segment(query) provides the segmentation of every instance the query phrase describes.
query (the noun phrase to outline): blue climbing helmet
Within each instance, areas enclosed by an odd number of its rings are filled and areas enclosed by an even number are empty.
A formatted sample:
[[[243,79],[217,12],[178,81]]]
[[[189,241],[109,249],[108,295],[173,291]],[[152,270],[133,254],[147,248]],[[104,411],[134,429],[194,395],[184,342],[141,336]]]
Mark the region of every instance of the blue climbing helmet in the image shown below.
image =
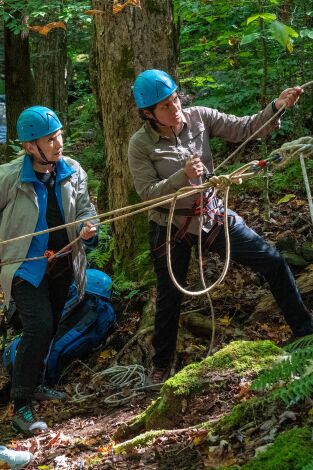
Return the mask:
[[[55,132],[62,128],[62,125],[58,117],[54,111],[46,107],[40,106],[34,106],[24,110],[20,115],[17,122],[17,131],[18,139],[22,142],[28,141],[32,141],[42,137],[46,136]]]
[[[138,75],[134,82],[133,91],[134,96],[137,108],[142,109],[155,105],[168,97],[177,90],[178,87],[170,75],[163,71],[155,69],[147,70]]]
[[[20,340],[20,336],[19,336],[15,338],[5,347],[3,354],[3,363],[6,369],[9,373],[12,373],[14,361],[15,361],[15,357],[16,353]]]
[[[99,270],[95,269],[86,269],[86,284],[85,293],[93,294],[110,299],[112,294],[112,279],[105,273]]]

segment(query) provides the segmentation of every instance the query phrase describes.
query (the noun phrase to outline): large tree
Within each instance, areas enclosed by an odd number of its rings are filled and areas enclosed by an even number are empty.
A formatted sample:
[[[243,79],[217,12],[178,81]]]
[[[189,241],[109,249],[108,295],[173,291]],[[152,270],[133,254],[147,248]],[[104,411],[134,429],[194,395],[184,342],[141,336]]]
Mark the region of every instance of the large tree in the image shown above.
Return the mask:
[[[46,0],[42,4],[42,8],[46,5],[47,14],[36,20],[36,25],[30,27],[37,30],[39,34],[33,34],[32,39],[32,65],[34,73],[35,83],[34,98],[36,103],[46,106],[55,110],[59,115],[64,124],[66,124],[67,118],[67,37],[64,23],[58,20],[63,8],[63,0],[54,1],[53,5]],[[48,8],[50,3],[51,8]]]
[[[110,0],[94,0],[93,5],[95,11],[95,53],[97,68],[99,99],[103,123],[105,143],[105,187],[106,195],[99,195],[100,207],[102,198],[108,201],[107,208],[111,210],[123,207],[134,201],[134,193],[133,186],[127,163],[127,150],[129,138],[139,127],[140,123],[132,96],[132,85],[137,74],[146,69],[153,68],[163,69],[175,76],[175,70],[177,58],[175,30],[173,20],[172,0],[147,0],[128,2],[117,2]],[[120,262],[120,267],[126,269],[129,259],[133,256],[135,241],[138,237],[140,229],[136,228],[134,218],[127,218],[113,224],[113,230],[116,250],[115,259]],[[113,7],[124,4],[125,8],[114,14]],[[134,7],[127,4],[133,3]]]
[[[5,55],[5,84],[7,127],[7,141],[16,139],[16,121],[18,116],[23,109],[31,105],[34,85],[30,65],[29,42],[28,35],[21,27],[26,20],[21,8],[20,10],[14,10],[14,0],[5,2],[5,9],[10,19],[5,23],[4,37]],[[27,5],[27,1],[19,3],[23,4],[26,11]]]

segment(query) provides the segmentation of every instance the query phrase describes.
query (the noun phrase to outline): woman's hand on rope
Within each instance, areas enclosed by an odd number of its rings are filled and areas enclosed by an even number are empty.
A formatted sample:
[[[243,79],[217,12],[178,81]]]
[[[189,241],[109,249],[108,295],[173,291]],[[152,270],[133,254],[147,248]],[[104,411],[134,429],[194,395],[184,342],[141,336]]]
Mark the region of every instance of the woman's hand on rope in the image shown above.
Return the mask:
[[[187,161],[185,165],[184,171],[187,177],[191,180],[199,177],[203,175],[204,173],[204,166],[200,159],[198,155],[192,155]]]
[[[278,110],[283,107],[286,108],[290,108],[294,106],[297,102],[302,93],[304,93],[304,89],[299,86],[297,86],[292,88],[288,88],[282,92],[279,96],[275,101],[275,106]]]
[[[97,228],[90,222],[85,222],[83,227],[80,232],[80,237],[84,240],[88,240],[92,238],[96,235],[97,231]]]

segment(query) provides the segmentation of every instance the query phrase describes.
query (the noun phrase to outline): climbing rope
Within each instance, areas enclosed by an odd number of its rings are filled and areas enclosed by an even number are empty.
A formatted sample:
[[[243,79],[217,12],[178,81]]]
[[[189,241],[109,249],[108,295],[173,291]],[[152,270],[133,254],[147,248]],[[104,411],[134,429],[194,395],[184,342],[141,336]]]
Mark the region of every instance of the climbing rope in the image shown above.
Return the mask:
[[[219,176],[214,176],[202,185],[191,187],[185,187],[172,194],[164,196],[130,206],[103,213],[97,216],[98,219],[102,219],[112,215],[122,213],[122,215],[116,215],[116,217],[106,219],[100,222],[94,224],[94,226],[111,223],[133,215],[138,214],[162,205],[171,203],[173,197],[177,200],[202,192],[212,187],[221,188],[225,186],[225,182],[238,183],[238,179],[234,178],[229,179],[230,175],[223,175]],[[91,221],[94,219],[90,217],[56,227],[55,227],[9,239],[0,241],[0,246],[13,242],[20,241],[27,238],[41,235],[65,228],[82,224],[84,222]],[[79,240],[82,239],[80,235],[58,252],[53,254],[49,257],[49,261],[57,257],[66,250],[67,250]],[[46,255],[32,259],[27,258],[16,260],[8,260],[0,263],[0,267],[9,264],[13,264],[18,262],[42,259],[47,257]],[[246,168],[245,164],[242,168]],[[256,161],[252,163],[258,163]]]
[[[233,158],[241,149],[245,147],[247,143],[254,139],[260,132],[262,130],[278,117],[287,108],[284,104],[273,116],[262,125],[259,129],[249,137],[226,158],[221,164],[217,166],[215,170],[217,171],[219,168],[223,166]],[[301,85],[300,84],[300,88],[305,89],[313,85],[313,80]]]
[[[146,379],[145,370],[143,366],[136,364],[121,366],[122,365],[117,365],[99,372],[96,372],[81,361],[76,361],[69,366],[72,367],[78,364],[88,370],[92,377],[87,387],[97,388],[97,391],[90,393],[82,390],[82,384],[77,382],[74,386],[74,393],[69,401],[75,403],[81,403],[96,397],[96,396],[111,393],[109,392],[116,391],[112,393],[100,402],[112,407],[121,405],[126,403],[149,387],[146,383]],[[68,368],[62,373],[61,379],[68,372],[69,368]]]
[[[214,176],[209,179],[210,187],[214,186],[218,189],[224,189],[224,227],[226,247],[226,253],[224,266],[221,274],[217,280],[210,286],[198,291],[189,291],[179,284],[173,273],[171,261],[171,227],[173,219],[176,202],[180,191],[184,191],[185,188],[180,189],[173,198],[170,209],[167,230],[167,239],[166,243],[167,247],[167,264],[169,273],[172,281],[178,290],[179,289],[184,294],[192,296],[199,296],[210,292],[223,281],[228,270],[230,259],[230,246],[228,220],[227,216],[229,188],[231,184],[235,183],[240,184],[245,179],[255,175],[255,172],[245,173],[248,170],[256,167],[260,163],[256,160],[244,165],[240,168],[234,171],[229,175]],[[201,261],[200,266],[201,277],[203,277],[202,263]],[[202,212],[199,216],[201,221],[203,217],[203,206],[202,208]],[[200,237],[198,238],[200,250],[202,245]],[[207,186],[207,184],[202,184],[200,187]]]
[[[284,143],[280,148],[272,151],[270,155],[280,155],[282,158],[281,162],[277,164],[278,169],[284,168],[290,163],[300,158],[301,153],[305,158],[313,158],[313,137],[308,136],[304,136],[296,140],[289,142]]]

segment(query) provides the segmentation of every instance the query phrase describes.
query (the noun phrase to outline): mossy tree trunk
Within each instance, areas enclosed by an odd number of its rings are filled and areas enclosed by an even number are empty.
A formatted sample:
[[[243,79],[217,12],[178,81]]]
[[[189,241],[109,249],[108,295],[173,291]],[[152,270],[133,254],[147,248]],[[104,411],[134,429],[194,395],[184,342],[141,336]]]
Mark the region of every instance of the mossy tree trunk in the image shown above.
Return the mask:
[[[93,0],[93,8],[101,12],[95,16],[96,39],[95,43],[98,68],[98,86],[104,131],[105,145],[105,178],[104,185],[106,194],[99,194],[99,202],[107,197],[109,210],[123,207],[134,201],[133,186],[127,163],[127,150],[129,138],[141,126],[132,96],[132,85],[137,74],[146,69],[151,68],[164,69],[175,76],[175,69],[177,57],[171,0],[141,0],[141,8],[128,6],[117,14],[113,14],[113,0]],[[115,259],[119,264],[119,268],[127,270],[128,260],[132,258],[135,249],[136,235],[135,218],[127,218],[115,223],[113,229],[116,250]]]

